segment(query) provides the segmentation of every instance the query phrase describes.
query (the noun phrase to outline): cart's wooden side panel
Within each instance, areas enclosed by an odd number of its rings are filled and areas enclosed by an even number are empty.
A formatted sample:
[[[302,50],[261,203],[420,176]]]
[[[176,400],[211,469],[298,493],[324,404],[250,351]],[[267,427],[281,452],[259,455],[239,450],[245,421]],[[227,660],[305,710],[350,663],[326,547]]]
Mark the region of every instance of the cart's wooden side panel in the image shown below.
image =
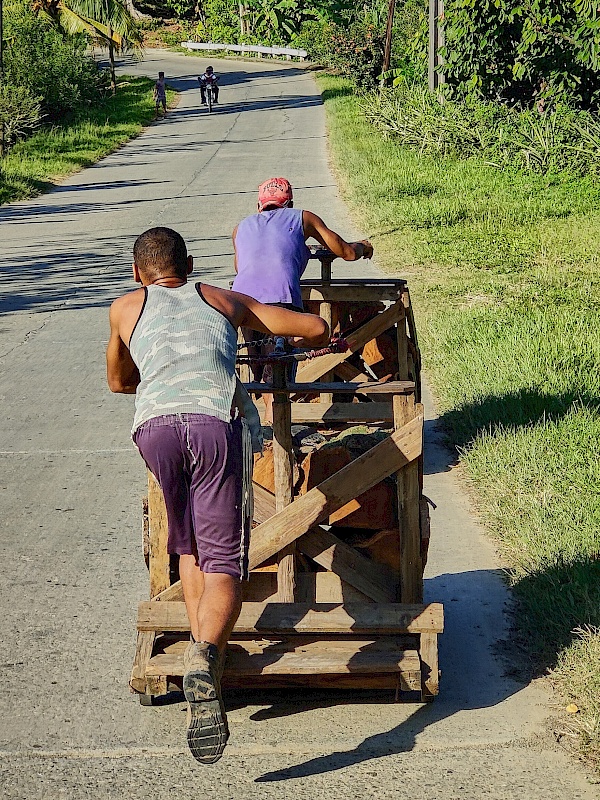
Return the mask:
[[[152,473],[148,472],[148,516],[149,538],[149,560],[150,596],[154,597],[170,586],[170,558],[167,551],[168,529],[166,510],[162,493],[159,485]]]

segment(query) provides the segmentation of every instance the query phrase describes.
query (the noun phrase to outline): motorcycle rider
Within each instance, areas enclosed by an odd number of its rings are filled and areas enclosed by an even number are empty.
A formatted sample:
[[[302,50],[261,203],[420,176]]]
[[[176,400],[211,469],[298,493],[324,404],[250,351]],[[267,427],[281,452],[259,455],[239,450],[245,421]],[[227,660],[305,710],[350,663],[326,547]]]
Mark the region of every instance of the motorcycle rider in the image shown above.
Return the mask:
[[[214,71],[213,67],[208,65],[203,75],[198,77],[198,81],[200,85],[201,93],[201,101],[203,105],[206,105],[206,88],[208,85],[212,85],[213,95],[213,103],[218,103],[219,87],[218,85],[219,77]]]

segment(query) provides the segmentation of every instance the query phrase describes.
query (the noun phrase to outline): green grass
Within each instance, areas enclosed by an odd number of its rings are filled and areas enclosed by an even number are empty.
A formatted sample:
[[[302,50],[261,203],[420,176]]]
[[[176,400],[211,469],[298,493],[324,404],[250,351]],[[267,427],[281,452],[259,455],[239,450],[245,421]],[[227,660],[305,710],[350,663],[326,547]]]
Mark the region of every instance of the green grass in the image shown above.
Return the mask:
[[[138,134],[154,117],[154,103],[152,96],[154,81],[143,77],[121,77],[119,83],[117,93],[102,100],[96,105],[82,110],[68,118],[60,125],[41,129],[33,136],[16,144],[0,162],[0,203],[28,198],[47,190],[58,180],[92,164]],[[176,92],[168,90],[168,103],[172,104]]]
[[[520,603],[519,621],[536,669],[552,671],[554,683],[581,709],[575,717],[583,750],[596,764],[600,762],[600,729],[598,704],[600,635],[596,627],[580,639],[574,629],[600,625],[600,273],[598,269],[600,232],[600,185],[590,178],[578,178],[565,173],[543,176],[512,170],[500,171],[480,160],[422,156],[382,136],[364,118],[347,80],[323,75],[318,78],[326,103],[331,153],[343,191],[364,230],[372,239],[383,268],[408,278],[417,309],[424,363],[450,438],[458,448],[479,509],[498,541]]]

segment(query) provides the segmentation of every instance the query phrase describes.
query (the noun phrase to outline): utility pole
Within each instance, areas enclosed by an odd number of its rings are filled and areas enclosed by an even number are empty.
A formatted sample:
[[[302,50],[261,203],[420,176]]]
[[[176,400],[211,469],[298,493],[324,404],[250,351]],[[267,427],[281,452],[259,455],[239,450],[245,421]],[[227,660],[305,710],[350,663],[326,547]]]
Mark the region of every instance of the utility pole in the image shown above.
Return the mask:
[[[444,30],[443,26],[444,4],[444,0],[429,0],[429,37],[428,60],[428,83],[430,91],[436,91],[445,80],[444,75],[439,72],[438,68],[443,62],[439,54],[439,50],[444,46]]]
[[[384,57],[382,70],[384,73],[390,69],[391,57],[391,50],[393,26],[396,0],[389,0],[387,22],[385,38]],[[386,81],[382,80],[382,85]]]

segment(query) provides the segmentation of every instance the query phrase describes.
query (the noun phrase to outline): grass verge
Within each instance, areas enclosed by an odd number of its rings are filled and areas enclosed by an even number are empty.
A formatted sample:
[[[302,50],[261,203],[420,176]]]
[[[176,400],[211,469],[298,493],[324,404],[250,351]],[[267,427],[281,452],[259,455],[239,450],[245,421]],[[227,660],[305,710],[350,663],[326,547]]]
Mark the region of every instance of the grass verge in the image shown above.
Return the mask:
[[[63,124],[41,129],[31,137],[16,144],[0,162],[0,203],[29,198],[49,189],[55,183],[62,178],[92,164],[138,134],[154,119],[155,109],[152,93],[154,81],[144,77],[125,77],[118,78],[118,89],[116,95],[104,98],[96,106],[83,109],[65,120]],[[168,104],[172,104],[176,93],[168,89]]]
[[[457,447],[483,516],[500,543],[520,605],[519,623],[536,670],[551,671],[556,687],[579,708],[577,714],[563,718],[576,727],[582,751],[597,767],[600,762],[600,711],[597,698],[600,681],[600,363],[599,182],[565,173],[542,176],[509,169],[500,171],[480,160],[421,156],[384,137],[365,120],[348,81],[323,74],[318,78],[326,105],[331,153],[342,190],[377,250],[380,265],[409,279],[418,310],[424,359],[448,433]]]

